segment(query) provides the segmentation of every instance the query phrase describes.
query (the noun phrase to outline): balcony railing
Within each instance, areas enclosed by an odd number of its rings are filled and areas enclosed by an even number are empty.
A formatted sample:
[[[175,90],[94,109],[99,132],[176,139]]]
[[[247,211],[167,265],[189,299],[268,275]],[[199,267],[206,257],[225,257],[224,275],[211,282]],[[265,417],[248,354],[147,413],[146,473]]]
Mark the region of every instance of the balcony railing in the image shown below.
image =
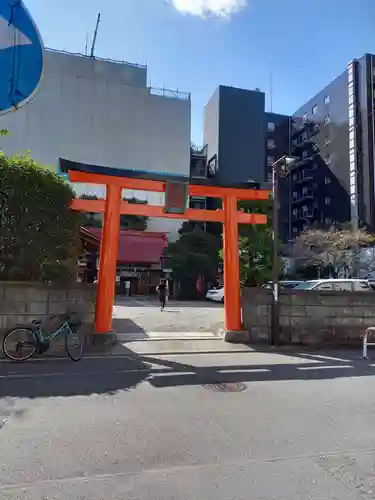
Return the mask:
[[[319,131],[319,125],[311,120],[306,120],[305,122],[302,118],[298,118],[293,120],[292,131],[292,136],[295,137],[305,130],[309,133],[310,137],[317,134]]]
[[[313,181],[314,178],[313,171],[309,169],[310,170],[304,171],[303,175],[298,175],[296,179],[295,178],[294,180],[292,176],[292,182],[294,184],[303,184],[301,183]]]
[[[198,178],[203,179],[207,178],[207,167],[205,166],[201,166],[203,167],[196,167],[191,169],[190,176],[193,178]]]
[[[311,200],[314,199],[314,195],[313,191],[308,191],[304,193],[302,193],[297,197],[293,199],[292,198],[292,203],[299,203],[307,200]]]
[[[150,94],[158,96],[160,96],[173,99],[185,100],[190,100],[191,96],[191,94],[186,92],[182,92],[178,90],[175,90],[163,88],[148,87]]]
[[[191,147],[191,155],[194,156],[202,156],[207,157],[207,146],[197,146],[192,144]]]
[[[301,214],[301,219],[305,219],[310,220],[315,218],[316,216],[315,212],[310,210],[306,211],[303,211]]]

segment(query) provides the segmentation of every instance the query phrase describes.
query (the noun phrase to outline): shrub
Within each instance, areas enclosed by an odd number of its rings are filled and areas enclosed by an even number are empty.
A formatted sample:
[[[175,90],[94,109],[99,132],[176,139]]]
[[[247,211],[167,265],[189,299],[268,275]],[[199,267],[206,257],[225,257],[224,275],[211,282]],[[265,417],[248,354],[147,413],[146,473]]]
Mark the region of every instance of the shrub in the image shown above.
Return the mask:
[[[29,154],[9,157],[0,152],[0,279],[19,281],[44,281],[61,282],[75,279],[78,256],[81,248],[79,234],[81,215],[71,210],[69,206],[74,194],[70,186],[61,178],[47,168],[43,168],[34,161]]]

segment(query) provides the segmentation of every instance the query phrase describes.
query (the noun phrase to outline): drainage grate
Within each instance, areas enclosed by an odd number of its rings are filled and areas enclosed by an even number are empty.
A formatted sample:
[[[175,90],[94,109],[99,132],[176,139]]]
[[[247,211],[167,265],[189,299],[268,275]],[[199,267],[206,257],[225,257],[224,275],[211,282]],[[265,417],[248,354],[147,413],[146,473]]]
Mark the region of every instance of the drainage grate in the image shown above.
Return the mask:
[[[246,390],[247,386],[244,383],[218,382],[216,383],[203,385],[204,388],[210,390],[217,392],[240,392]]]

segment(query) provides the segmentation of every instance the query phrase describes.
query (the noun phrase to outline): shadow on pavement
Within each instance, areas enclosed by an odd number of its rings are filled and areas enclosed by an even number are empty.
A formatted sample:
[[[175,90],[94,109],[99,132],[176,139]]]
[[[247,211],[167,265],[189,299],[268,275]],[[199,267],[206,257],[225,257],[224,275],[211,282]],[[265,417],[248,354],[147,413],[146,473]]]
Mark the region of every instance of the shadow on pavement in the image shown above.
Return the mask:
[[[142,307],[159,308],[159,303],[157,297],[149,297],[139,296],[125,297],[117,296],[116,300],[114,305],[128,306],[133,307]],[[167,307],[174,308],[188,307],[195,308],[199,307],[208,308],[218,308],[223,309],[223,304],[219,302],[209,301],[205,300],[187,301],[181,301],[172,299],[167,301]]]
[[[135,334],[139,340],[145,340],[149,338],[149,337],[143,327],[142,327],[137,323],[131,319],[127,318],[118,318],[114,317],[112,320],[112,327],[115,332],[120,333],[128,333]]]
[[[133,351],[124,347],[123,357],[89,358],[73,364],[70,360],[57,362],[53,360],[27,362],[22,364],[4,363],[0,375],[0,398],[9,397],[27,398],[54,397],[64,397],[97,394],[111,394],[132,389],[145,380],[155,388],[178,387],[230,382],[242,382],[249,383],[263,381],[304,380],[318,380],[349,377],[375,376],[375,368],[371,362],[360,359],[358,354],[347,356],[342,352],[340,356],[326,359],[320,354],[273,352],[273,364],[252,364],[252,352],[248,353],[249,363],[242,365],[209,365],[199,367],[189,363],[167,359],[163,356],[136,355]],[[211,363],[215,359],[215,355],[206,356]],[[293,357],[293,361],[289,358],[288,354]],[[197,358],[203,359],[198,353]]]

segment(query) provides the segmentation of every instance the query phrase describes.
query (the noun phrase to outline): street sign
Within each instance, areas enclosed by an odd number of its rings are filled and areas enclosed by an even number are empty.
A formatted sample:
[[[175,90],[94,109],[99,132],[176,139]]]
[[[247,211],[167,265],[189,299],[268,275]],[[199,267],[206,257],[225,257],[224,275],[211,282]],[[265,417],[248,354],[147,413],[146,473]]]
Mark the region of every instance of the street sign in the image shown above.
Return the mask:
[[[0,0],[0,115],[10,111],[18,109],[28,103],[36,95],[43,73],[43,44],[36,25],[21,0]]]

